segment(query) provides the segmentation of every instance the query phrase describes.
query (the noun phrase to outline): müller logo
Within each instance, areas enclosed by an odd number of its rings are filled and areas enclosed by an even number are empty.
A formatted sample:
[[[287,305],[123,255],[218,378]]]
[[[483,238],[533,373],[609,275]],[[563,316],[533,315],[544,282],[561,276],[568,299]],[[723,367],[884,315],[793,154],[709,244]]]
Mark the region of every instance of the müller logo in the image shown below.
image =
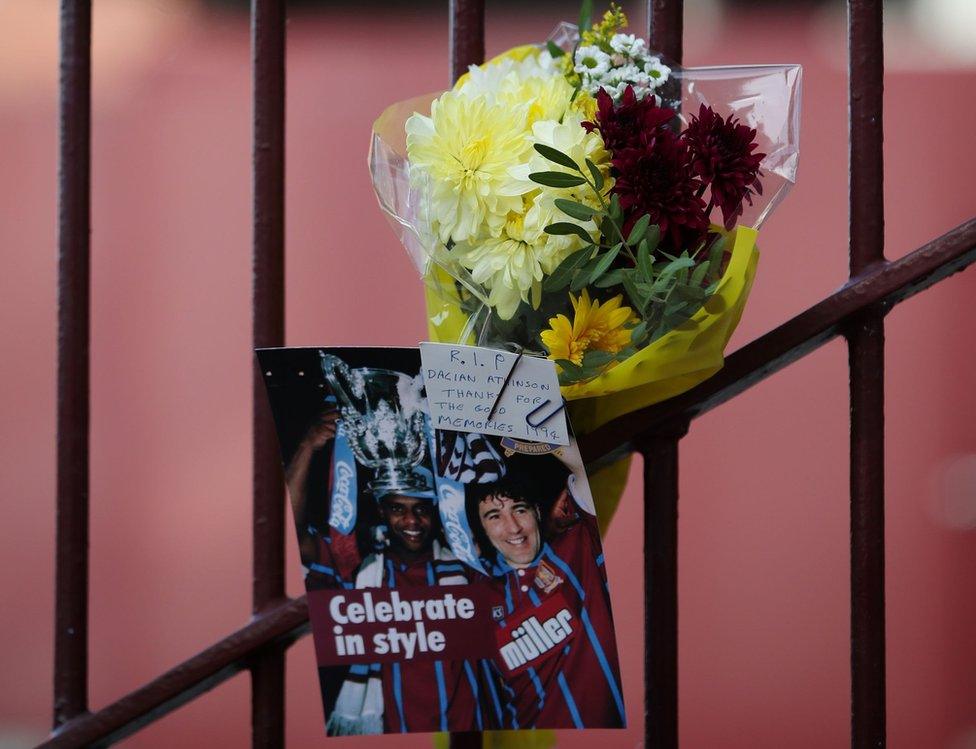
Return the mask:
[[[528,667],[536,660],[545,655],[575,635],[574,618],[568,607],[563,607],[551,613],[538,610],[510,629],[501,630],[498,634],[499,653],[507,669],[513,673]]]

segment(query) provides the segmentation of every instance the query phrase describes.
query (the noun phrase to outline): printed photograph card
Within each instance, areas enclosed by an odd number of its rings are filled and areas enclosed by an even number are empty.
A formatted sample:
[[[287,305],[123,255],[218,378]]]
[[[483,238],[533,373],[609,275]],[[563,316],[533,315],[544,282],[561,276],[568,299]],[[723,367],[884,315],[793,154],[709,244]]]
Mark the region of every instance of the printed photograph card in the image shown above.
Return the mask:
[[[507,379],[515,389],[504,394],[508,408],[498,419],[492,409],[509,371],[503,366],[481,385],[470,382],[460,363],[456,382],[470,385],[456,414],[445,404],[444,383],[452,381],[450,352],[437,351],[422,364],[419,348],[294,348],[257,351],[276,425],[305,577],[327,734],[337,736],[414,732],[624,727],[625,717],[604,557],[587,477],[557,390],[550,399],[537,376],[539,359]],[[468,410],[461,423],[484,420],[484,432],[438,428],[432,409],[453,423]],[[426,365],[431,363],[431,378],[438,378],[437,405],[431,407],[425,385]],[[518,424],[514,413],[527,410],[536,419],[528,432]],[[549,442],[526,439],[525,434],[558,436]]]

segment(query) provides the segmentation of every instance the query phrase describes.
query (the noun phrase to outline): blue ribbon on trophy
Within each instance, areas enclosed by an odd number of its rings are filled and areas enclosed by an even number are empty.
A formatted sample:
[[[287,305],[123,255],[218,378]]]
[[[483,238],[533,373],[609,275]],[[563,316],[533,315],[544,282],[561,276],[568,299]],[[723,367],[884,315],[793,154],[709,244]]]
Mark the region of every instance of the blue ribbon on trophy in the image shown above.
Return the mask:
[[[341,418],[336,420],[336,431],[333,454],[332,492],[329,525],[342,534],[352,533],[355,527],[357,518],[358,494],[357,466],[353,452],[349,443],[344,422]],[[335,398],[330,396],[327,401],[335,402]]]

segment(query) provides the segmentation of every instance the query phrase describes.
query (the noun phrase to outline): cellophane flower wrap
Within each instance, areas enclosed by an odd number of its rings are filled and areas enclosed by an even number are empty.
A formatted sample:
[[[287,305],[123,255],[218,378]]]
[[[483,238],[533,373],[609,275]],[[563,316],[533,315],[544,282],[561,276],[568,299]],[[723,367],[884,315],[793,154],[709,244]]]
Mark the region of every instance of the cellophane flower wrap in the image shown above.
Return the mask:
[[[560,24],[546,44],[517,47],[462,76],[450,91],[393,104],[375,122],[369,164],[376,194],[425,283],[430,338],[434,341],[520,348],[555,360],[576,433],[582,435],[615,417],[684,392],[717,372],[748,297],[758,263],[757,230],[796,180],[801,69],[794,65],[679,68],[648,48],[644,40],[624,32],[625,15],[613,5],[599,23]]]

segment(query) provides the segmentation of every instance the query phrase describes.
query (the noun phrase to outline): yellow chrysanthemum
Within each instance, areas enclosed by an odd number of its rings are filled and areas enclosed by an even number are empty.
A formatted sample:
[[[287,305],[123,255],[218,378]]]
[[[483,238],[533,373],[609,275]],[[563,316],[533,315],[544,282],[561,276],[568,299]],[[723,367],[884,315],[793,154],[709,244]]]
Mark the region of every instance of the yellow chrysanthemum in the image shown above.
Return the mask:
[[[511,81],[503,85],[499,99],[511,106],[528,105],[527,129],[540,120],[560,121],[571,107],[574,88],[562,75],[550,75],[546,77],[532,77],[519,81],[512,77]]]
[[[572,103],[572,110],[580,115],[582,120],[592,122],[596,120],[597,112],[597,106],[596,99],[586,91],[580,90]]]
[[[425,210],[432,229],[444,244],[450,240],[457,242],[481,236],[499,236],[510,211],[521,209],[522,199],[511,187],[510,169],[526,160],[531,145],[526,135],[526,107],[505,106],[480,96],[472,98],[448,91],[432,103],[430,117],[414,113],[406,122],[407,152],[411,165],[411,178],[425,187]]]
[[[551,274],[563,259],[583,245],[582,239],[574,235],[552,235],[545,233],[544,227],[562,218],[551,199],[536,191],[522,195],[520,210],[510,212],[500,235],[457,244],[450,253],[454,260],[471,272],[472,280],[488,289],[488,303],[502,319],[510,319],[522,301],[538,306],[542,291],[541,284],[546,274]]]
[[[525,53],[512,57],[502,56],[480,66],[472,66],[467,74],[459,80],[454,89],[463,96],[473,97],[482,96],[506,106],[517,107],[524,105],[529,108],[525,123],[527,132],[535,121],[550,119],[560,121],[573,104],[574,88],[557,68],[549,52],[530,47]]]
[[[581,366],[584,355],[592,349],[616,354],[630,343],[629,324],[635,320],[630,307],[621,306],[623,296],[619,295],[602,303],[597,299],[591,300],[585,287],[578,298],[570,297],[574,310],[574,318],[572,324],[566,316],[561,314],[549,319],[550,328],[539,334],[549,353],[549,358],[555,360],[564,359]]]

